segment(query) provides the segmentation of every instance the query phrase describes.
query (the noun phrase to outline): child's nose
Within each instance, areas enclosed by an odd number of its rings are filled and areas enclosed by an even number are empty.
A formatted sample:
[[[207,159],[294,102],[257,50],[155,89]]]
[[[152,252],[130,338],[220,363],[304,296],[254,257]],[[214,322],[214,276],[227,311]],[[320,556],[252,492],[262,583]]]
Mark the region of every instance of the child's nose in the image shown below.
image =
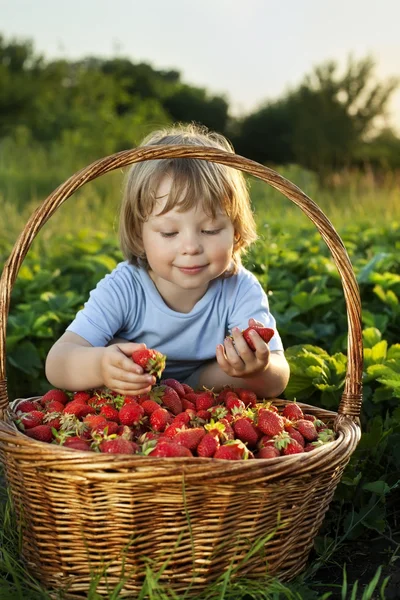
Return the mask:
[[[185,254],[197,254],[201,252],[202,250],[202,245],[200,240],[198,236],[192,235],[190,236],[186,236],[183,240],[182,248],[182,252]]]

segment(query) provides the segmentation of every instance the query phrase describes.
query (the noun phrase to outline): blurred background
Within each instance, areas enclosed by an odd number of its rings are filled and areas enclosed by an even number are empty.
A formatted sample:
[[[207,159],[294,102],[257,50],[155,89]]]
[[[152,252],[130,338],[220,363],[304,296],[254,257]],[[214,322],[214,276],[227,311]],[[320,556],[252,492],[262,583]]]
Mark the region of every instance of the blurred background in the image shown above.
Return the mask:
[[[315,0],[274,2],[266,0],[204,0],[200,3],[185,0],[116,0],[112,3],[102,0],[58,2],[19,0],[0,0],[0,202],[11,203],[8,214],[46,196],[64,179],[93,160],[138,144],[144,135],[161,126],[176,121],[197,121],[228,136],[239,154],[276,168],[299,184],[308,194],[317,194],[324,206],[328,190],[337,197],[332,207],[334,212],[339,201],[347,211],[349,199],[366,215],[371,208],[371,203],[382,190],[384,217],[396,210],[400,159],[400,38],[398,31],[400,4],[395,0],[337,0],[320,3]],[[109,181],[99,184],[99,195],[120,194]]]

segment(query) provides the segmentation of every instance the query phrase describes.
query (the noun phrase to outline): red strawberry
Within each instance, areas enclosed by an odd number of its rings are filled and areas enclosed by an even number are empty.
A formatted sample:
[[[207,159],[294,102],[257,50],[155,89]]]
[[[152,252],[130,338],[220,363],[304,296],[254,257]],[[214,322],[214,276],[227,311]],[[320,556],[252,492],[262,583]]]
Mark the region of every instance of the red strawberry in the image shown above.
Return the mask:
[[[272,446],[274,446],[274,440],[273,436],[267,435],[263,435],[259,441],[258,444],[258,448],[261,449],[265,447]]]
[[[91,430],[94,429],[99,426],[103,425],[107,423],[107,419],[104,416],[100,415],[91,414],[84,417],[83,421]]]
[[[166,361],[166,356],[156,350],[152,349],[145,348],[145,349],[135,351],[132,355],[132,360],[143,368],[146,373],[154,374],[159,378],[164,370]]]
[[[230,396],[226,399],[225,404],[227,409],[232,413],[235,408],[235,411],[239,412],[245,410],[245,406],[244,402],[237,397]]]
[[[46,402],[45,407],[47,412],[52,413],[50,412],[55,412],[62,413],[64,409],[64,405],[61,403],[55,400],[51,400],[51,401]]]
[[[151,398],[162,403],[162,405],[175,415],[177,415],[183,411],[182,401],[179,396],[177,392],[171,387],[162,385],[153,387],[151,394]]]
[[[87,404],[91,396],[88,392],[82,391],[78,392],[75,392],[73,396],[73,401],[78,401]]]
[[[105,405],[103,406],[102,406],[100,411],[100,415],[105,417],[106,419],[110,421],[114,421],[119,424],[119,411],[114,407],[109,405]]]
[[[241,460],[248,457],[248,452],[246,446],[240,441],[233,441],[225,444],[219,447],[216,451],[213,458],[217,459],[234,460]]]
[[[45,416],[45,412],[35,410],[21,415],[20,414],[17,423],[22,424],[25,429],[30,429],[42,424]]]
[[[256,405],[257,401],[257,395],[252,391],[247,389],[241,388],[235,388],[237,393],[239,397],[244,403],[246,407],[249,406],[253,407]]]
[[[119,419],[121,424],[131,426],[136,425],[140,423],[145,413],[144,409],[141,405],[137,404],[126,404],[119,410]]]
[[[170,414],[165,408],[159,408],[151,414],[150,419],[150,424],[153,430],[163,432],[169,423],[170,421]]]
[[[185,395],[189,393],[193,393],[194,390],[193,389],[190,385],[183,383],[181,384],[185,392]]]
[[[290,442],[284,447],[282,451],[283,455],[290,455],[304,452],[304,448],[295,440],[290,438]]]
[[[234,430],[227,419],[228,418],[223,418],[218,422],[221,423],[224,427],[224,429],[222,435],[222,439],[227,440],[233,440],[235,436],[234,434]]]
[[[305,440],[301,433],[293,427],[290,427],[285,429],[291,438],[295,440],[304,448],[305,444]]]
[[[160,408],[160,406],[155,400],[147,399],[141,403],[141,405],[144,410],[146,415],[149,416],[156,410]]]
[[[203,410],[207,410],[212,407],[215,403],[214,399],[214,395],[210,392],[206,391],[198,394],[195,403],[197,412],[198,411]]]
[[[254,424],[245,418],[238,418],[234,423],[233,427],[236,437],[248,445],[248,447],[252,448],[256,447],[259,437],[259,433]]]
[[[273,436],[277,435],[283,431],[284,424],[282,418],[276,413],[270,410],[261,408],[258,412],[258,428],[265,434]]]
[[[191,457],[193,456],[190,450],[186,447],[177,443],[163,441],[159,440],[155,448],[149,453],[149,456],[162,457]]]
[[[187,429],[185,424],[182,422],[176,422],[174,421],[165,428],[164,432],[164,436],[168,437],[169,438],[174,438],[176,434],[183,430]]]
[[[205,435],[206,431],[202,428],[194,428],[192,429],[187,429],[183,431],[179,432],[174,436],[173,441],[186,447],[193,451],[197,448],[201,440]]]
[[[38,402],[34,402],[29,400],[24,400],[18,404],[15,410],[17,412],[28,413],[30,412],[39,410],[40,405]]]
[[[63,444],[64,447],[73,448],[77,450],[88,451],[92,450],[91,449],[89,441],[83,439],[83,438],[77,436],[74,436],[66,438]]]
[[[166,378],[168,379],[163,379],[160,381],[160,385],[164,385],[173,388],[178,394],[180,398],[182,398],[186,395],[185,389],[181,383],[175,379],[171,378]]]
[[[304,417],[303,412],[299,406],[294,402],[286,405],[282,412],[282,415],[287,418],[293,421],[295,421]]]
[[[295,424],[295,428],[299,431],[306,441],[315,441],[318,437],[318,433],[313,423],[305,419],[299,419]]]
[[[94,408],[78,401],[72,401],[67,404],[64,408],[63,414],[70,414],[74,415],[79,419],[84,417],[89,414],[94,414]]]
[[[50,413],[46,414],[42,422],[52,428],[56,429],[57,431],[60,430],[61,426],[61,417],[62,416],[57,413]]]
[[[197,448],[197,455],[201,457],[209,457],[209,458],[213,457],[216,451],[220,447],[220,443],[218,435],[214,432],[209,432],[202,438]]]
[[[225,386],[218,394],[216,400],[218,403],[222,403],[225,401],[226,397],[229,392],[233,392],[233,388],[230,386]]]
[[[207,410],[199,410],[201,411],[197,411],[196,414],[197,419],[199,419],[208,422],[211,418],[211,413]]]
[[[304,414],[303,417],[303,419],[307,420],[311,422],[313,422],[317,419],[316,418],[314,415],[308,414]]]
[[[190,409],[195,411],[195,407],[196,408],[194,403],[190,401],[185,398],[182,398],[182,406],[183,410]]]
[[[25,431],[25,435],[39,441],[50,443],[53,439],[53,434],[51,428],[47,425],[38,425],[34,427]]]
[[[252,326],[242,331],[242,333],[244,338],[251,350],[255,351],[255,346],[249,334],[249,332],[253,330],[257,332],[264,341],[267,344],[274,335],[274,330],[269,328],[257,326]]]
[[[56,400],[64,405],[70,400],[69,396],[63,391],[59,389],[52,389],[45,393],[41,399],[41,403],[44,404],[48,401],[52,400]]]
[[[104,453],[121,454],[134,454],[139,451],[139,447],[136,443],[123,438],[124,437],[116,437],[118,438],[104,440],[100,443],[99,447],[100,451]]]
[[[278,449],[270,445],[264,447],[259,450],[257,454],[255,454],[255,458],[264,459],[275,458],[281,455]]]
[[[189,425],[190,421],[192,420],[193,416],[192,414],[186,411],[183,412],[175,416],[173,420],[173,423],[182,423],[186,425]]]
[[[96,426],[92,428],[92,433],[97,434],[101,436],[117,434],[117,433],[119,429],[119,425],[114,421],[108,421],[106,420],[104,424],[99,424]]]

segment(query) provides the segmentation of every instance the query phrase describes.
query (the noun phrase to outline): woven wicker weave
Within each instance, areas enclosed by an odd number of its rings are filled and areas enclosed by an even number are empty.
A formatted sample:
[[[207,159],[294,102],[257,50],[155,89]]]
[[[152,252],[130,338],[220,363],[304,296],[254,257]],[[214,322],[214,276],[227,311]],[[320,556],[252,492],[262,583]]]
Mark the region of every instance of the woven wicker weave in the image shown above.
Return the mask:
[[[28,568],[47,588],[68,588],[68,597],[76,597],[87,592],[92,574],[106,568],[107,578],[100,581],[97,592],[107,595],[107,586],[113,588],[123,573],[127,580],[121,594],[132,598],[141,588],[147,563],[155,570],[165,566],[160,580],[179,593],[187,590],[190,583],[194,594],[213,581],[232,564],[239,574],[259,578],[267,571],[287,581],[304,568],[316,534],[344,469],[360,438],[358,419],[361,407],[362,346],[359,292],[351,264],[341,239],[319,207],[298,188],[275,172],[248,159],[216,149],[184,146],[153,147],[124,151],[100,160],[75,174],[49,196],[31,217],[20,235],[4,268],[0,285],[0,453],[22,530],[22,554]],[[6,380],[6,326],[12,289],[22,262],[39,230],[61,204],[86,183],[103,174],[139,161],[175,157],[195,158],[214,161],[237,168],[270,184],[299,206],[314,223],[329,248],[341,278],[348,317],[348,361],[344,392],[337,413],[299,404],[335,428],[338,434],[337,440],[308,453],[266,460],[228,461],[199,458],[168,459],[86,453],[35,441],[21,434],[11,422]],[[253,545],[265,536],[265,544],[241,565],[241,561]],[[275,404],[282,407],[283,401],[276,399]]]

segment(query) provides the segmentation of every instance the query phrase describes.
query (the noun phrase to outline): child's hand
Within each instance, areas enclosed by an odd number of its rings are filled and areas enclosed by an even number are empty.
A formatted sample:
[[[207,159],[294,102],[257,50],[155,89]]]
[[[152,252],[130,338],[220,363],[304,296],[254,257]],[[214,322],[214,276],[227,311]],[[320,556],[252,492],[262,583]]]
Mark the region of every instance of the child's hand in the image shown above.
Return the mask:
[[[267,369],[269,363],[270,351],[268,346],[255,331],[250,333],[252,339],[256,350],[252,351],[246,342],[239,328],[233,328],[232,333],[233,341],[228,337],[224,340],[224,344],[217,345],[216,356],[217,362],[222,370],[228,375],[234,377],[246,377],[262,373]],[[263,326],[263,324],[253,319],[249,319],[249,326]]]
[[[143,368],[132,361],[131,356],[134,351],[145,348],[146,344],[141,344],[127,342],[110,345],[106,347],[100,363],[101,376],[105,386],[112,390],[124,395],[137,395],[149,392],[152,386],[156,381],[155,377],[144,372]]]

